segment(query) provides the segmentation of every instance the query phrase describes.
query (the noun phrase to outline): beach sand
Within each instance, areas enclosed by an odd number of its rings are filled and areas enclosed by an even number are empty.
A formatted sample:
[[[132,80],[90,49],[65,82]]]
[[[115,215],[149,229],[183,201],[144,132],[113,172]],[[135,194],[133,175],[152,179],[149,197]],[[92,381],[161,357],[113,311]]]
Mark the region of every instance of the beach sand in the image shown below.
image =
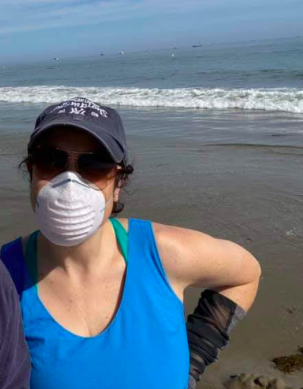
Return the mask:
[[[302,222],[303,186],[303,137],[298,129],[302,127],[302,117],[286,114],[223,112],[184,110],[121,110],[129,135],[130,154],[135,167],[135,173],[128,188],[123,194],[125,205],[124,217],[135,217],[200,230],[212,235],[237,242],[252,252],[259,259],[263,271],[259,293],[256,302],[246,318],[232,334],[230,345],[220,356],[220,361],[209,368],[197,388],[222,389],[229,376],[247,373],[281,378],[289,386],[295,389],[303,388],[303,371],[287,375],[276,370],[271,362],[273,358],[296,353],[298,346],[303,346],[303,315],[302,292],[303,264],[303,226]],[[25,147],[35,114],[29,120],[25,111],[26,124],[8,124],[6,131],[1,131],[0,153],[1,203],[0,244],[36,229],[29,203],[26,178],[19,174],[16,167],[25,152]],[[186,295],[186,314],[190,313],[196,305],[200,290],[190,289]],[[255,389],[247,387],[243,383],[242,388]]]

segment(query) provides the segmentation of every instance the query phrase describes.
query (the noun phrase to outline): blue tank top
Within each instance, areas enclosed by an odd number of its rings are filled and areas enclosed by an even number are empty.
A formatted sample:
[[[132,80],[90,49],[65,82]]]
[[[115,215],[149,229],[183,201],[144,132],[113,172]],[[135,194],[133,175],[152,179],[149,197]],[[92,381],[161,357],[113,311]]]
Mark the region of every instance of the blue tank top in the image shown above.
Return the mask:
[[[87,338],[75,335],[62,327],[49,313],[39,298],[36,286],[26,264],[22,249],[22,242],[20,238],[2,247],[1,257],[11,274],[20,296],[25,335],[31,354],[32,366],[31,389],[186,389],[189,375],[189,353],[183,305],[168,283],[155,242],[151,222],[129,219],[129,225],[127,255],[127,269],[123,294],[119,308],[113,320],[105,330],[95,337]]]

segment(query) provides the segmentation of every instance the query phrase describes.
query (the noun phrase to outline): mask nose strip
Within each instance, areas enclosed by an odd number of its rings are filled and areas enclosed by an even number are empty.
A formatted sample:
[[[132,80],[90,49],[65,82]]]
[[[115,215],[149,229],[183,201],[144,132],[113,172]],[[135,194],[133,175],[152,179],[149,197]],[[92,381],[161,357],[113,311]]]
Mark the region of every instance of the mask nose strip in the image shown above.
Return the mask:
[[[53,185],[52,187],[55,188],[57,188],[66,184],[69,182],[72,182],[72,179],[68,178],[58,183]]]
[[[80,185],[87,188],[91,187],[87,184],[79,181],[75,179],[67,178],[69,179],[66,179],[58,183],[52,185],[54,186],[51,187],[56,188],[57,188],[67,184],[70,182]]]

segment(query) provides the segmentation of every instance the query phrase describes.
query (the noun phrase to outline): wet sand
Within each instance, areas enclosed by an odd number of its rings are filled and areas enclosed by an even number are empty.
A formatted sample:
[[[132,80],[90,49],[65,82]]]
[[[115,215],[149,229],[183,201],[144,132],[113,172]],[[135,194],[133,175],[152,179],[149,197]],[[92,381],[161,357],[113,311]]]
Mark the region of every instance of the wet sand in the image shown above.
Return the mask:
[[[230,346],[221,355],[220,361],[209,368],[198,387],[206,389],[221,389],[229,376],[244,373],[252,373],[282,378],[286,384],[295,389],[303,388],[303,371],[287,375],[276,370],[270,360],[276,357],[295,353],[298,346],[303,346],[303,305],[302,300],[303,254],[303,168],[303,117],[293,115],[233,112],[225,113],[178,110],[121,110],[129,135],[129,144],[135,168],[135,173],[123,197],[126,206],[122,216],[141,218],[200,230],[215,236],[232,240],[246,247],[259,259],[263,272],[258,299],[246,318],[232,334]],[[32,111],[30,121],[25,110],[26,124],[10,123],[0,129],[0,165],[1,191],[0,244],[26,233],[35,228],[29,204],[26,179],[17,171],[16,166],[24,154],[26,143],[36,111]],[[189,289],[186,296],[186,315],[194,309],[200,290]]]

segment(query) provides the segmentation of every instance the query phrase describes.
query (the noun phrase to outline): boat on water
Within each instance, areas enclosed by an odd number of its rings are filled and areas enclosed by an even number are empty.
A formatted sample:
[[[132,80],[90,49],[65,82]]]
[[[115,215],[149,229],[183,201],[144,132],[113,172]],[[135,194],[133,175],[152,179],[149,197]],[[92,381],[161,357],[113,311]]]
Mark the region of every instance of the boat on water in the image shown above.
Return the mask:
[[[202,47],[202,44],[197,44],[199,45],[194,45],[191,47],[196,48]]]

